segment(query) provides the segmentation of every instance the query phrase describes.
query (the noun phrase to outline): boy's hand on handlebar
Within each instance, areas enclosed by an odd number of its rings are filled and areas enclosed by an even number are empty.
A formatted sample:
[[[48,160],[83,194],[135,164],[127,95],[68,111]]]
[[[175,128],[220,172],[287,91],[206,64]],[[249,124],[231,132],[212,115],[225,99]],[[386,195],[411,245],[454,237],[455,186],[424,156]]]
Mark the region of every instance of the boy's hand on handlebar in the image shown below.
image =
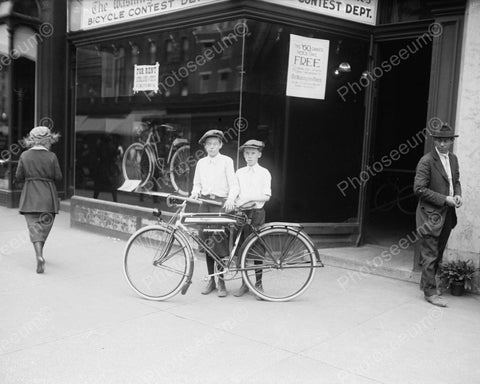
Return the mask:
[[[190,196],[191,199],[198,199],[199,196],[198,193],[192,193]]]
[[[235,205],[233,200],[229,199],[228,198],[225,202],[224,207],[227,212],[233,211],[235,209]]]

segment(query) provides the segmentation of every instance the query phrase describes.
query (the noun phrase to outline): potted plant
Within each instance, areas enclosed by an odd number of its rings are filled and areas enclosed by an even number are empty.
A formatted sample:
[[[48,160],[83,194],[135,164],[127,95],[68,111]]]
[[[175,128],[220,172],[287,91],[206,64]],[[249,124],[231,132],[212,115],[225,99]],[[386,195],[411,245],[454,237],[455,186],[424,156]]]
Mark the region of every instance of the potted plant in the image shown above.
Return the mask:
[[[466,290],[472,290],[472,280],[475,273],[480,269],[475,268],[472,258],[467,260],[453,260],[441,264],[440,269],[440,277],[448,290],[449,287],[453,296],[460,296],[464,294]]]

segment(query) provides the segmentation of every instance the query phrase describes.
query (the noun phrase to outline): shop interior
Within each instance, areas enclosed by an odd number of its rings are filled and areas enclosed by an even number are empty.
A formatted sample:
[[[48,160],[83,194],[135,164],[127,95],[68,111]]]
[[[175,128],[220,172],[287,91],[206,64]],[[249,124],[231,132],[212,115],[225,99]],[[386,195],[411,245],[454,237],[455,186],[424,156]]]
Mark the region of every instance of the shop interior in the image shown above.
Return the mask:
[[[376,164],[369,180],[368,197],[368,213],[365,243],[389,246],[414,231],[417,200],[413,193],[413,184],[416,165],[425,152],[425,135],[421,133],[426,126],[429,89],[429,81],[431,54],[431,43],[422,47],[397,66],[393,66],[391,71],[386,73],[375,82],[375,118],[372,145],[372,158],[371,165]],[[386,61],[401,50],[409,46],[413,52],[415,40],[396,40],[379,43],[379,63]],[[398,150],[402,144],[406,145],[398,158],[390,155],[392,150]],[[390,160],[391,166],[384,166],[387,162],[385,156]]]

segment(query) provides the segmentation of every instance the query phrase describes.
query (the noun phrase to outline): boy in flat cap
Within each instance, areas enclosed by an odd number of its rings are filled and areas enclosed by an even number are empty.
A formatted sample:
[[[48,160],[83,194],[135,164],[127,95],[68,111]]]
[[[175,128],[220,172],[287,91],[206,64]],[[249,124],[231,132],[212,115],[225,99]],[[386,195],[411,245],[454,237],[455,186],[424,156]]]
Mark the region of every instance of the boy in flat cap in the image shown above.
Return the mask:
[[[200,197],[211,200],[219,201],[223,203],[223,207],[206,204],[201,205],[202,212],[219,212],[224,209],[229,212],[235,208],[235,200],[239,191],[237,179],[235,175],[233,160],[231,158],[220,153],[223,143],[223,132],[218,130],[209,130],[200,138],[199,143],[204,146],[207,156],[198,161],[195,172],[191,197],[196,199]],[[220,276],[218,280],[218,287],[216,287],[214,276],[212,276],[209,281],[202,294],[209,294],[216,288],[218,288],[218,296],[223,297],[228,296],[223,278]],[[212,248],[217,255],[221,257],[225,257],[229,255],[228,242],[228,236],[221,240],[212,241],[213,245]],[[210,276],[214,273],[214,260],[210,255],[206,254],[207,271]],[[202,239],[206,240],[206,236],[201,232]]]
[[[258,160],[262,155],[262,151],[265,145],[262,141],[256,140],[247,140],[240,148],[243,153],[247,166],[238,169],[236,173],[239,182],[240,192],[236,202],[236,206],[242,209],[251,219],[251,224],[255,227],[259,227],[265,223],[265,215],[264,204],[271,198],[271,175],[269,171],[258,164]],[[248,292],[248,288],[244,281],[239,290],[233,295],[239,297]],[[262,274],[261,270],[256,270],[256,286],[262,289]],[[250,234],[247,229],[244,233],[244,240]]]
[[[439,267],[451,230],[455,227],[457,220],[455,209],[462,205],[461,188],[459,177],[459,165],[457,157],[450,150],[456,135],[451,127],[447,124],[443,124],[440,128],[430,133],[433,139],[435,148],[421,158],[417,166],[414,183],[414,192],[419,198],[416,214],[416,224],[420,239],[420,249],[422,269],[422,273],[420,285],[424,292],[425,300],[434,305],[442,307],[448,306],[446,302],[437,291],[435,276]]]

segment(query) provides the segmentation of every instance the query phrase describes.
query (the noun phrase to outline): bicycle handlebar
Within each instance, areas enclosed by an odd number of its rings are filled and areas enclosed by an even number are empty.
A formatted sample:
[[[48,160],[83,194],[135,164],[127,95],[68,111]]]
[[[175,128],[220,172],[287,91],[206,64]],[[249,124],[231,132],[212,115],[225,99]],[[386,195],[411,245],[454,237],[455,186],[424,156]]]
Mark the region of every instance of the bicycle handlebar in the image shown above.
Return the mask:
[[[213,205],[222,206],[223,206],[223,203],[213,200],[204,199],[198,198],[200,199],[195,199],[183,196],[173,195],[168,195],[166,199],[167,206],[171,207],[174,206],[179,205],[176,203],[172,201],[176,200],[180,200],[186,202],[188,202],[200,205],[205,203]]]

